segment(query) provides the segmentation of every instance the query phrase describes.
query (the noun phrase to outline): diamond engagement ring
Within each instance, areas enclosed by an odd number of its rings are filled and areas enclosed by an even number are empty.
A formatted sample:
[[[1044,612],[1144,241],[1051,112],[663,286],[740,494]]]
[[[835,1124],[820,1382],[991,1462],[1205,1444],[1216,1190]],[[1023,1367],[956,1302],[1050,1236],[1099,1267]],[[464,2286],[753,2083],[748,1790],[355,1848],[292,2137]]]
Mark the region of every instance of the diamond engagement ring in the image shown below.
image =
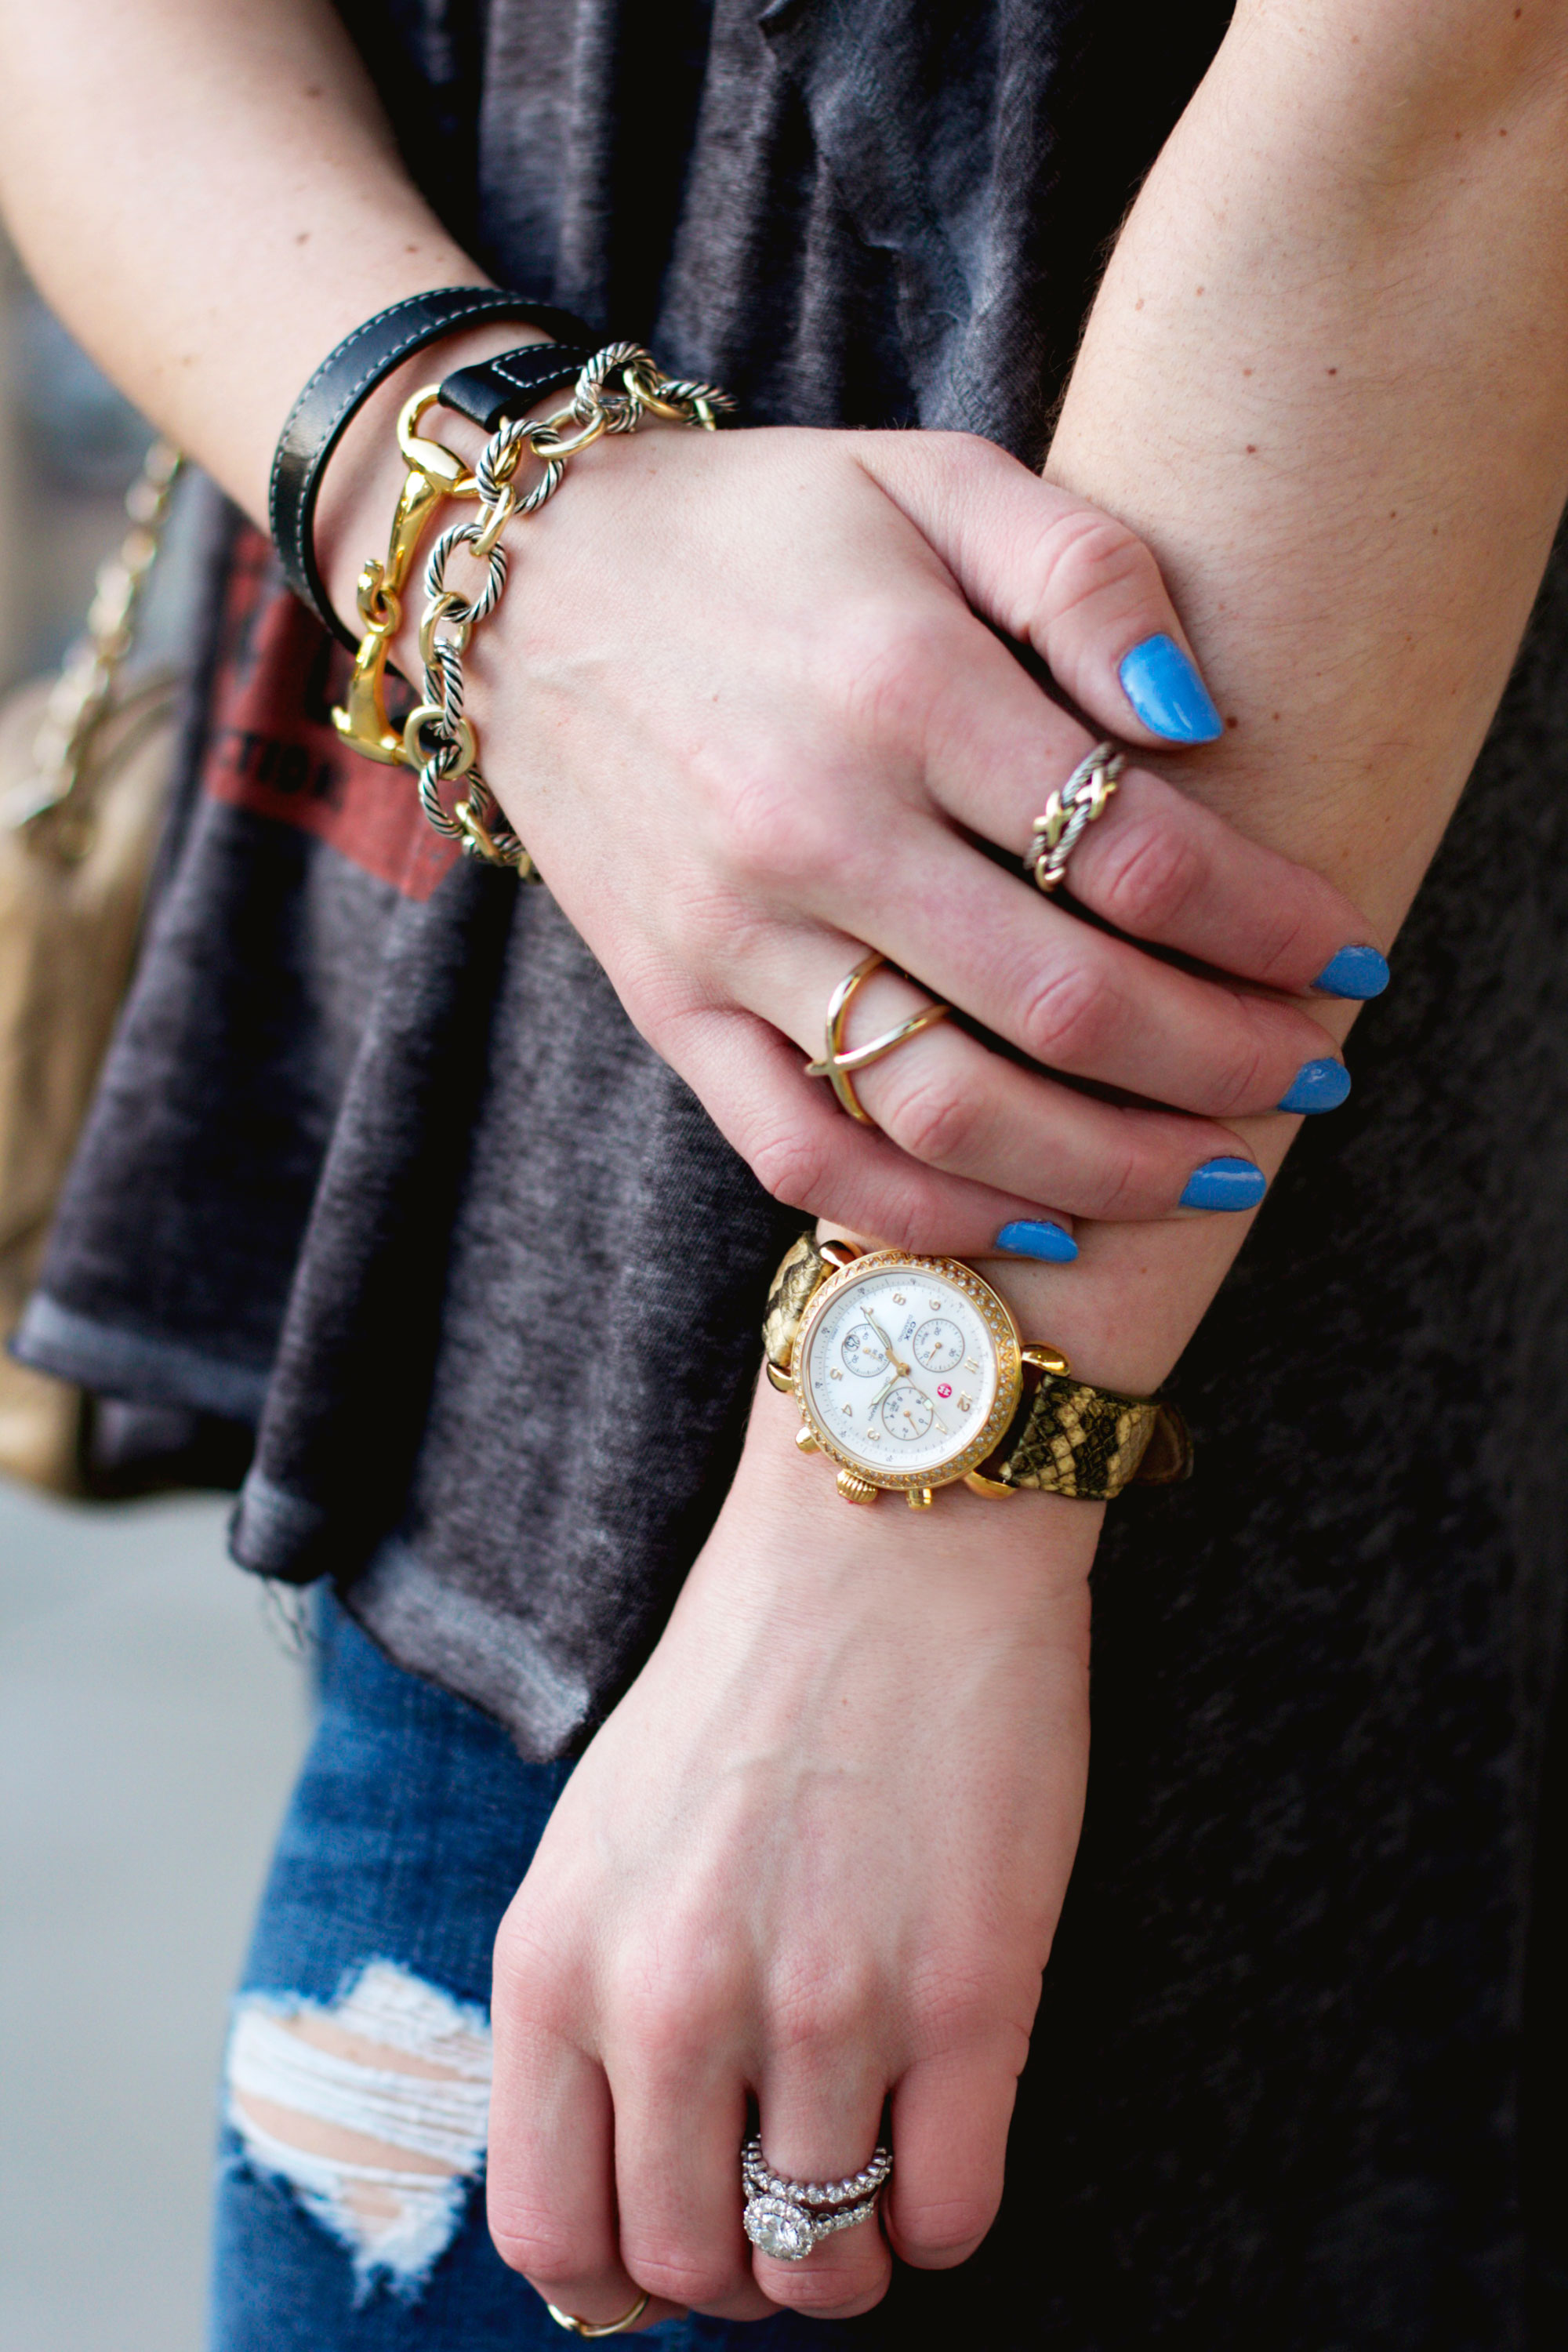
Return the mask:
[[[855,2227],[873,2217],[879,2194],[892,2169],[891,2154],[879,2146],[864,2168],[837,2181],[803,2183],[783,2178],[768,2168],[759,2137],[752,2137],[742,2151],[742,2185],[746,2199],[742,2223],[747,2236],[762,2252],[776,2259],[791,2262],[805,2260],[820,2240],[838,2231]]]
[[[1048,896],[1065,878],[1068,858],[1084,831],[1103,814],[1115,792],[1126,758],[1107,740],[1095,745],[1059,789],[1050,795],[1044,812],[1035,820],[1035,830],[1023,864],[1039,889]]]

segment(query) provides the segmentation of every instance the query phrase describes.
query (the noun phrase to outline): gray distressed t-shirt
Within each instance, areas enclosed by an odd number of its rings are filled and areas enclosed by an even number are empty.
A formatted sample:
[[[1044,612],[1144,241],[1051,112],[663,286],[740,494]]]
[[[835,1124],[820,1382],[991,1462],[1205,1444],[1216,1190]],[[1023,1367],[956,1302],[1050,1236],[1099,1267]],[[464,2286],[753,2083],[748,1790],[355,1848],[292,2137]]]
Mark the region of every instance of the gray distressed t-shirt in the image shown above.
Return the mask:
[[[198,791],[22,1349],[106,1391],[258,1421],[258,1446],[233,1532],[244,1564],[290,1580],[330,1573],[391,1654],[486,1705],[539,1756],[579,1741],[645,1655],[725,1490],[745,1415],[767,1274],[800,1219],[765,1197],[685,1087],[637,1037],[595,961],[546,893],[461,866],[420,824],[400,774],[355,767],[324,726],[342,662],[287,598],[253,532],[220,537]],[[1051,5],[940,11],[882,0],[858,9],[689,0],[653,12],[610,0],[346,13],[404,128],[410,157],[500,279],[649,341],[668,367],[723,382],[747,423],[968,426],[1037,462],[1102,241],[1211,48],[1224,11],[1200,11],[1131,78],[1117,67],[1116,13]],[[1073,169],[1074,124],[1107,93],[1116,67],[1118,168]]]

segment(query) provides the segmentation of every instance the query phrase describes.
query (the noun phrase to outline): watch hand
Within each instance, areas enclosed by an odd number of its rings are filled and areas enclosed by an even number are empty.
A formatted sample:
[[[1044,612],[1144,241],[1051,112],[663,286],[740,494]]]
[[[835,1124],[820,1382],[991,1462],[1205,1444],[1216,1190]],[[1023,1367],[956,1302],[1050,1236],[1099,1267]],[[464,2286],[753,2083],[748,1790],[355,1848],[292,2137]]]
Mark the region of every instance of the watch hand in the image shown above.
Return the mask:
[[[948,1425],[942,1419],[934,1401],[918,1377],[909,1368],[905,1368],[906,1376],[910,1378],[912,1386],[930,1406],[935,1423],[945,1436],[952,1433]]]
[[[894,1351],[892,1344],[877,1322],[867,1313],[866,1319],[898,1374],[908,1376],[910,1367],[899,1361]]]

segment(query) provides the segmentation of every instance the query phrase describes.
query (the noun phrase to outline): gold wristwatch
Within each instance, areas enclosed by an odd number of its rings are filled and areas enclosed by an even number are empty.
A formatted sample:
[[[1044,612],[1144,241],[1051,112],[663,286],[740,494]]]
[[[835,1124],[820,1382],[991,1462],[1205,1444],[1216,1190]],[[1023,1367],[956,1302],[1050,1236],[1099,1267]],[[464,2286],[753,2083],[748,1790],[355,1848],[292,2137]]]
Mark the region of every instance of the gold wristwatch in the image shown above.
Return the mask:
[[[785,1253],[770,1291],[763,1328],[767,1374],[775,1389],[795,1394],[803,1416],[796,1444],[837,1462],[838,1491],[850,1503],[874,1503],[884,1488],[903,1492],[911,1508],[930,1507],[935,1488],[960,1481],[991,1497],[1034,1490],[1096,1501],[1112,1499],[1127,1483],[1174,1484],[1191,1470],[1191,1444],[1179,1412],[1164,1400],[1121,1395],[1076,1381],[1059,1350],[1024,1343],[1005,1301],[965,1263],[802,1237]]]

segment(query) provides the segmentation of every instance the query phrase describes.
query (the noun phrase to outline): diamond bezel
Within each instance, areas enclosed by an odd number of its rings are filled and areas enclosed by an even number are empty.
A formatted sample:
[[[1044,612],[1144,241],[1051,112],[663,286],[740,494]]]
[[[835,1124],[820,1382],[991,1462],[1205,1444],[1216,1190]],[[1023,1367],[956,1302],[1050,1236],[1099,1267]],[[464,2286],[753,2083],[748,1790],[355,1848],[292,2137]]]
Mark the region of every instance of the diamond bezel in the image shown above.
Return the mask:
[[[1019,1331],[1005,1303],[974,1270],[961,1261],[886,1250],[867,1253],[831,1276],[815,1293],[796,1339],[792,1367],[796,1401],[820,1450],[841,1467],[880,1489],[898,1491],[944,1486],[961,1479],[995,1451],[1016,1412],[1023,1388],[1022,1342]],[[837,1298],[871,1274],[905,1267],[937,1275],[964,1293],[980,1314],[997,1353],[998,1384],[991,1412],[976,1437],[946,1463],[900,1473],[846,1452],[818,1415],[810,1398],[806,1370],[816,1329]]]
[[[742,2222],[749,2240],[775,2259],[787,2261],[804,2259],[813,2250],[817,2233],[811,2216],[792,2201],[772,2193],[749,2198],[745,2207]],[[769,2224],[778,2225],[779,2233],[788,2243],[773,2242]]]

